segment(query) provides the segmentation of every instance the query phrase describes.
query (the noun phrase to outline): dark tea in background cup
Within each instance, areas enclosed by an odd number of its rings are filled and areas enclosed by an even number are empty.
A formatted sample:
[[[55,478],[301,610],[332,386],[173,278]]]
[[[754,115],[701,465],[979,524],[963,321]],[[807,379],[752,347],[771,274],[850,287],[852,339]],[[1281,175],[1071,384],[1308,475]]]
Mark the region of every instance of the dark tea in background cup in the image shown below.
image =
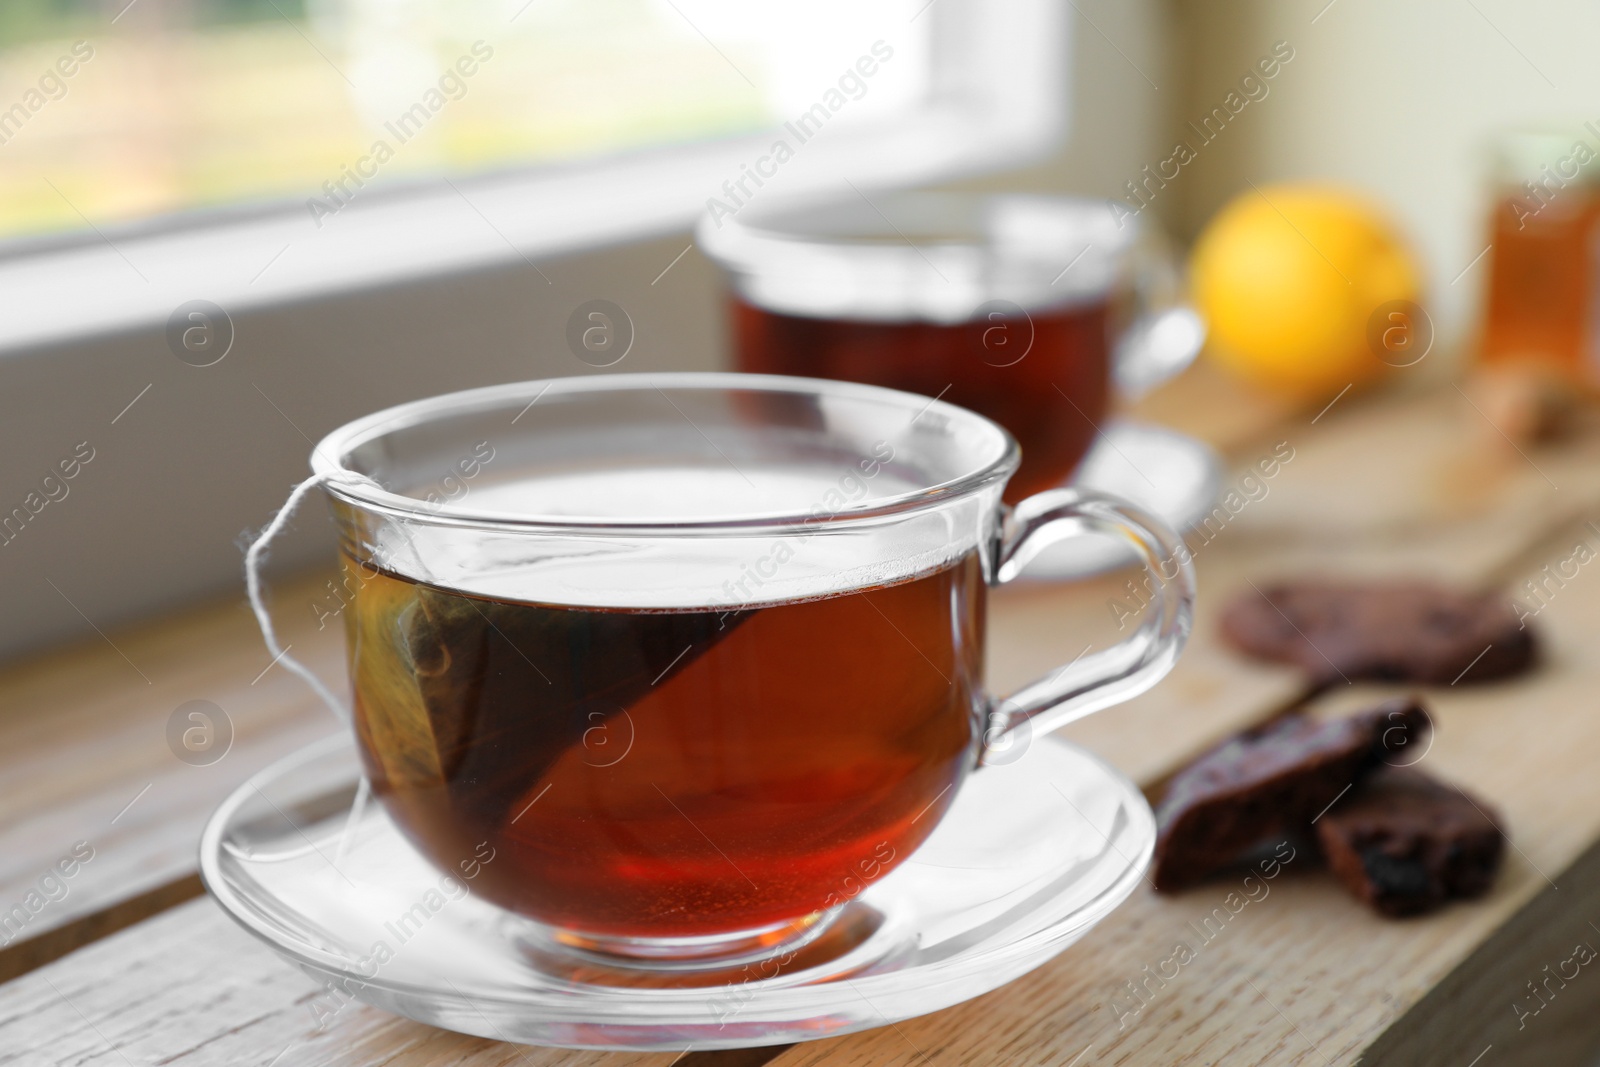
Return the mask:
[[[1193,581],[1170,529],[1113,499],[1058,489],[1003,511],[999,495],[1018,463],[1015,441],[989,419],[921,396],[848,383],[749,375],[613,375],[499,386],[419,402],[369,416],[328,436],[313,456],[333,500],[353,605],[345,613],[358,747],[375,795],[420,853],[445,870],[484,854],[474,892],[533,923],[547,943],[639,967],[680,967],[774,954],[812,933],[927,839],[969,775],[996,745],[1132,697],[1167,672],[1187,635]],[[1010,579],[1042,542],[1083,532],[1127,539],[1153,574],[1153,610],[1131,637],[997,702],[982,687],[986,587]],[[467,456],[488,456],[467,490],[442,503],[432,490]]]
[[[1202,332],[1194,313],[1176,305],[1175,270],[1146,227],[1107,201],[1061,197],[904,193],[818,204],[746,207],[735,218],[702,221],[698,236],[701,247],[726,269],[733,287],[733,330],[737,364],[743,371],[833,378],[881,385],[945,399],[1001,422],[1022,445],[1022,465],[1006,490],[1008,502],[1059,484],[1070,476],[1098,433],[1110,405],[1114,379],[1135,392],[1180,369],[1198,352]]]

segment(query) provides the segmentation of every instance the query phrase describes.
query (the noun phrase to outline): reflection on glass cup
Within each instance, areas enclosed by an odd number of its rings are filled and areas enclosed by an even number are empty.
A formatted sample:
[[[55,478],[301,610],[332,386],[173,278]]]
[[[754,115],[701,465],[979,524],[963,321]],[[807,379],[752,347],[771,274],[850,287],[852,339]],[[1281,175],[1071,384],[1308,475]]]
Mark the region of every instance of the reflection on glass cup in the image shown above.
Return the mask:
[[[473,885],[486,899],[536,922],[552,942],[646,967],[774,953],[813,931],[924,841],[989,747],[1016,759],[1009,743],[1135,695],[1169,671],[1188,631],[1193,584],[1175,535],[1158,521],[1108,498],[1056,489],[1004,510],[999,497],[1019,458],[1014,440],[992,421],[952,405],[872,386],[770,376],[689,374],[586,377],[492,387],[418,402],[368,416],[329,435],[313,454],[334,504],[353,607],[345,612],[357,740],[374,791],[401,830],[432,862],[449,871],[487,845],[494,855]],[[1133,637],[998,701],[982,688],[986,587],[1010,579],[1043,541],[1090,532],[1126,538],[1153,572],[1153,609]],[[441,501],[435,487],[465,477],[464,490]]]
[[[1176,269],[1152,232],[1108,201],[1046,196],[901,193],[808,206],[752,204],[732,219],[704,219],[698,242],[728,272],[733,289],[733,321],[738,367],[746,371],[823,377],[870,383],[941,397],[1001,422],[1022,444],[1022,465],[1006,491],[1008,502],[1064,482],[1088,450],[1108,409],[1113,378],[1128,392],[1141,392],[1185,366],[1199,350],[1204,332],[1195,313],[1177,304]]]

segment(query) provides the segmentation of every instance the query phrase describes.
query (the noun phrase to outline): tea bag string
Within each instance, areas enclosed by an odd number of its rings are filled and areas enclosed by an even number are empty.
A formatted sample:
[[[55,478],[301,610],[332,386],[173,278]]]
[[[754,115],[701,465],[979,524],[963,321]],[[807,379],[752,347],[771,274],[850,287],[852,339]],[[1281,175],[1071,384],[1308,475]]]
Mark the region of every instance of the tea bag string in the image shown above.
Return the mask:
[[[271,540],[282,531],[305,496],[327,482],[337,481],[352,485],[379,485],[372,478],[340,468],[325,475],[315,474],[296,485],[279,511],[250,544],[244,556],[248,599],[269,653],[308,685],[337,718],[348,724],[351,712],[309,668],[288,654],[288,646],[281,646],[262,594],[261,571]],[[359,780],[356,792],[337,845],[333,863],[336,870],[343,863],[371,795],[370,779],[363,773]]]
[[[273,663],[279,662],[308,685],[323,703],[343,722],[349,722],[349,709],[333,693],[314,672],[289,654],[288,648],[280,643],[270,614],[265,606],[262,588],[261,570],[271,541],[283,530],[305,496],[327,482],[336,481],[354,485],[378,485],[371,478],[351,471],[337,470],[324,475],[315,474],[299,483],[293,488],[281,509],[248,546],[245,556],[245,571],[248,599]]]

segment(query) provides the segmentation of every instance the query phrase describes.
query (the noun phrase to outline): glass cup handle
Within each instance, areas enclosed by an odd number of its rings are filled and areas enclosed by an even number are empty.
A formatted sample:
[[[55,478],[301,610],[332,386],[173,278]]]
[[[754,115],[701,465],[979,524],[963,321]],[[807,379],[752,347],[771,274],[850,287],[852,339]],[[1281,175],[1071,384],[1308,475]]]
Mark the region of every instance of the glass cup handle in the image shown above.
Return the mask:
[[[1020,502],[1008,516],[998,547],[992,585],[1010,582],[1039,551],[1057,541],[1090,533],[1116,535],[1131,543],[1146,568],[1150,607],[1134,633],[1111,647],[1084,656],[998,701],[991,700],[980,763],[1007,762],[1002,753],[1021,751],[1027,739],[1129,699],[1151,688],[1172,669],[1191,631],[1196,586],[1190,554],[1179,536],[1163,521],[1126,502],[1104,494],[1076,489],[1056,489],[1037,494]]]
[[[1166,239],[1152,226],[1143,232],[1131,252],[1130,285],[1134,317],[1116,342],[1112,368],[1120,394],[1134,400],[1187,367],[1203,348],[1207,330],[1199,314],[1183,301],[1181,276],[1175,255]]]

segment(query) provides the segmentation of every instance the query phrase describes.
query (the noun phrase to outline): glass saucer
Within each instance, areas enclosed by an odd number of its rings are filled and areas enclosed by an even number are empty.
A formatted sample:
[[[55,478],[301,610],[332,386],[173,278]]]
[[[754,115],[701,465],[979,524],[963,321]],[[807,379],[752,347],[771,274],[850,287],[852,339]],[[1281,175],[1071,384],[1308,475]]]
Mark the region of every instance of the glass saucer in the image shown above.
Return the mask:
[[[1107,422],[1067,486],[1114,494],[1167,521],[1174,530],[1186,533],[1209,516],[1221,493],[1225,466],[1212,448],[1197,439],[1161,426],[1119,418]],[[1053,581],[1086,577],[1133,564],[1136,558],[1125,542],[1101,537],[1076,537],[1047,546],[1025,567],[1021,578]]]
[[[872,1028],[944,1008],[996,988],[1043,963],[1073,943],[1131,893],[1147,869],[1155,836],[1152,811],[1134,784],[1092,755],[1053,737],[1039,738],[1013,762],[984,768],[970,776],[940,826],[915,854],[846,904],[780,967],[770,963],[721,972],[666,973],[610,966],[564,949],[541,927],[472,896],[465,873],[453,880],[416,854],[375,802],[352,814],[360,766],[348,738],[336,735],[267,768],[232,794],[207,823],[201,846],[201,873],[210,893],[235,920],[325,987],[310,1007],[320,1016],[337,1013],[352,997],[429,1024],[482,1037],[565,1047],[677,1051],[787,1043]]]

